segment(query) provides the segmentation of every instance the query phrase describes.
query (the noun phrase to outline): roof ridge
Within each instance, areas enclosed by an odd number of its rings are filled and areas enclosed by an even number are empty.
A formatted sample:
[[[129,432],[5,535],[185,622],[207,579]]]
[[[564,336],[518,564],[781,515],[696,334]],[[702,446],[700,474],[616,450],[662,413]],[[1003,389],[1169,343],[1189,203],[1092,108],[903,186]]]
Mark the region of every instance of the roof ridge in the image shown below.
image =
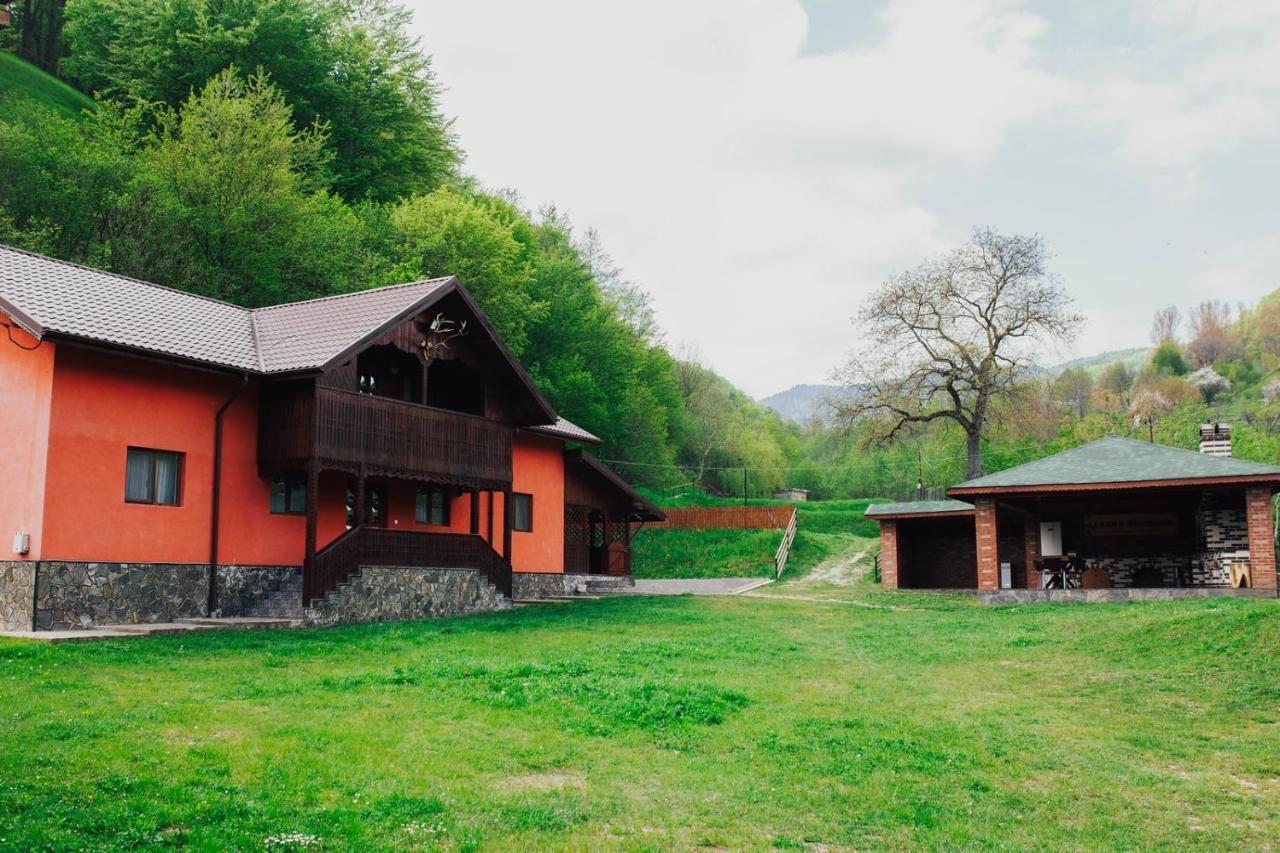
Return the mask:
[[[157,289],[180,294],[244,312],[249,313],[253,310],[225,300],[171,286],[148,281],[101,268],[93,267],[1,243],[0,248],[19,254],[100,275],[104,275]]]
[[[256,312],[250,310],[249,314],[251,342],[254,358],[257,364],[258,373],[266,373],[265,362],[263,357],[258,326],[258,318]]]
[[[346,298],[440,282],[445,282],[455,277],[450,275],[419,280],[352,291],[304,300],[280,303],[273,305],[249,309],[253,314],[302,305],[338,300]]]

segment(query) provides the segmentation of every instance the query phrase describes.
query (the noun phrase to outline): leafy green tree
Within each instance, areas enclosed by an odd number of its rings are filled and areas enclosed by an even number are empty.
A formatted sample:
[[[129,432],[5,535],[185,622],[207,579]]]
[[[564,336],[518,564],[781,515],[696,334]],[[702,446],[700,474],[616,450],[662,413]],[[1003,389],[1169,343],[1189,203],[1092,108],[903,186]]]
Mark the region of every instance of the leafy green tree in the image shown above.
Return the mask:
[[[4,101],[4,116],[0,123],[0,195],[0,208],[6,220],[5,242],[78,262],[102,265],[110,263],[110,243],[125,227],[131,204],[131,187],[138,170],[132,139],[119,115],[102,111],[84,121],[75,121],[34,102],[11,97]]]
[[[1183,376],[1189,371],[1180,347],[1171,340],[1160,345],[1153,354],[1151,364],[1155,371],[1160,375],[1173,376]]]
[[[1055,379],[1053,385],[1053,393],[1056,400],[1067,405],[1076,415],[1081,417],[1087,412],[1094,387],[1093,379],[1088,372],[1081,368],[1072,368],[1062,372]]]
[[[516,229],[522,225],[522,216],[513,206],[498,199],[449,187],[403,201],[389,213],[396,243],[390,248],[396,261],[387,283],[449,275],[457,276],[475,296],[514,353],[521,354],[526,347],[529,325],[546,315],[546,304],[533,296],[530,287],[531,266],[526,247],[516,237]]]
[[[1106,367],[1099,378],[1098,385],[1104,390],[1114,394],[1116,398],[1122,401],[1126,400],[1134,382],[1134,372],[1124,361],[1115,361]]]
[[[148,223],[131,239],[127,252],[116,261],[132,273],[251,307],[334,293],[364,285],[362,257],[358,249],[360,220],[337,198],[325,191],[327,156],[323,128],[295,130],[289,108],[279,93],[262,78],[241,79],[232,69],[216,75],[198,96],[193,94],[181,110],[162,114],[160,128],[143,154],[140,194],[146,197]]]
[[[407,33],[408,11],[385,0],[173,0],[163,3],[140,0],[67,0],[65,37],[71,50],[63,70],[83,88],[114,100],[176,108],[214,76],[231,67],[268,77],[284,97],[300,127],[333,127],[324,137],[327,150],[333,155],[334,189],[348,199],[386,200],[433,189],[456,169],[460,156],[447,122],[437,110],[437,89],[427,58]]]

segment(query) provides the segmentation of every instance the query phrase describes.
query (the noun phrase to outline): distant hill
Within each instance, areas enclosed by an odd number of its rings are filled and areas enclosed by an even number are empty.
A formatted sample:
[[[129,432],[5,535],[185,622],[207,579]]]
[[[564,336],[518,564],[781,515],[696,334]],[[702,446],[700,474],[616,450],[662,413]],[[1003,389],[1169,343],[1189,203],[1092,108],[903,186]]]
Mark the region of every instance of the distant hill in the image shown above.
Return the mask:
[[[1115,362],[1123,362],[1136,372],[1150,360],[1154,348],[1146,347],[1134,348],[1110,351],[1091,356],[1076,358],[1048,368],[1046,372],[1051,375],[1057,375],[1068,369],[1081,368],[1092,374],[1096,374]]]
[[[9,52],[0,51],[0,104],[12,97],[30,98],[67,116],[75,118],[82,117],[83,111],[96,109],[93,100],[75,89]],[[0,105],[0,113],[5,108]]]
[[[783,418],[803,425],[815,418],[828,419],[829,413],[823,404],[826,399],[846,393],[840,385],[801,384],[760,399],[760,403],[776,412]],[[1044,374],[1055,376],[1068,369],[1081,368],[1094,375],[1098,374],[1108,366],[1117,361],[1123,362],[1136,372],[1148,362],[1153,350],[1149,346],[1104,352],[1095,355],[1076,358],[1044,369]]]
[[[845,391],[839,386],[802,384],[760,399],[760,403],[776,412],[785,419],[802,424],[806,424],[816,417],[825,419],[829,414],[822,402],[830,397],[838,396]]]

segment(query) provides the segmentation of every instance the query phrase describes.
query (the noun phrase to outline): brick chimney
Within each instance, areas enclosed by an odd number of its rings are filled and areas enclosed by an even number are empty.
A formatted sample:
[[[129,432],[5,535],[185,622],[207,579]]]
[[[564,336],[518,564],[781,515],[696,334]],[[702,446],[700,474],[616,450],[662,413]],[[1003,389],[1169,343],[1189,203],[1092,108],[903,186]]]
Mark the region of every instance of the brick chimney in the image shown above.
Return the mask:
[[[1230,425],[1226,423],[1215,423],[1200,425],[1199,444],[1200,452],[1207,455],[1226,457],[1232,457],[1232,447]]]

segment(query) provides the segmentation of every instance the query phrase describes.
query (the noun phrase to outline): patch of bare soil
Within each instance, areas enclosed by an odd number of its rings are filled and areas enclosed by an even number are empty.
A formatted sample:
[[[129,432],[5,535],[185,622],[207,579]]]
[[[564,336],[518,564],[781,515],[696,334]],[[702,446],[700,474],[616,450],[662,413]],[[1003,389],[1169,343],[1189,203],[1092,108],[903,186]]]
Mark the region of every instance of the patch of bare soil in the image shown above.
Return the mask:
[[[571,788],[580,789],[585,787],[585,776],[579,771],[551,771],[550,772],[530,773],[509,777],[501,781],[498,785],[500,789],[511,792],[520,791],[547,791]]]

